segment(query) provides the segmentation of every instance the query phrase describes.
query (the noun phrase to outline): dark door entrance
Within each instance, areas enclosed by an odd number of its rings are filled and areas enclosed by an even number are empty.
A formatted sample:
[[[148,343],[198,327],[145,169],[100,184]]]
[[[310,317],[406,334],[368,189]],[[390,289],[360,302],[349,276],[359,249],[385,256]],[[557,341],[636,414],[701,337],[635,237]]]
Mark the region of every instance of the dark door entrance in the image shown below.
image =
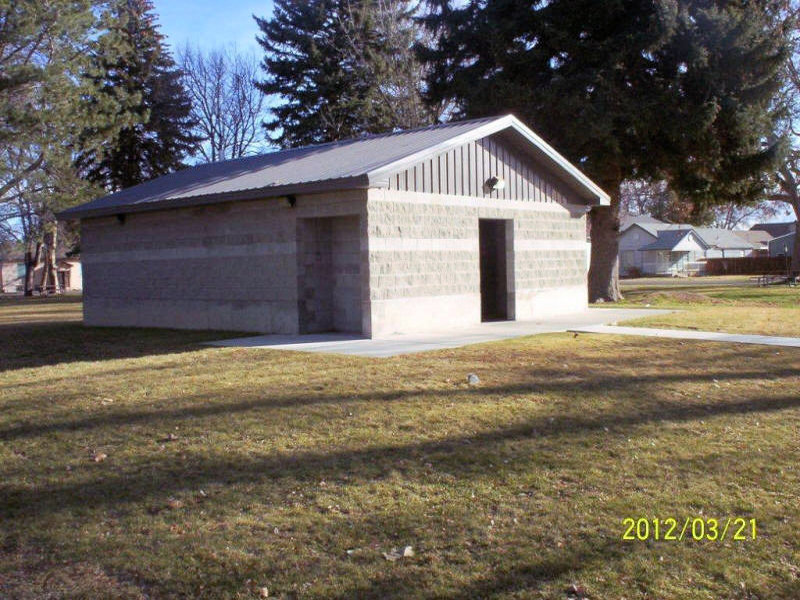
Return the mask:
[[[483,321],[509,320],[508,260],[507,256],[508,244],[506,230],[508,221],[492,219],[479,219],[480,282],[481,300],[481,315]]]
[[[343,332],[361,332],[362,324],[361,317],[360,234],[360,223],[358,215],[334,217],[297,219],[298,249],[297,259],[298,273],[298,309],[300,333],[314,333],[334,331]]]

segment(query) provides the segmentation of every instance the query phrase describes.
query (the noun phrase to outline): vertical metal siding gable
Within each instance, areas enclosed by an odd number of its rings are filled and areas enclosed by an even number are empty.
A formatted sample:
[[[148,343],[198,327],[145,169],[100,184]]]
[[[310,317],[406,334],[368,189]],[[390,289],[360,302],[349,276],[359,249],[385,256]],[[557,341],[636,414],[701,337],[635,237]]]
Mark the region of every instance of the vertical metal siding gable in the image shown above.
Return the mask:
[[[566,203],[574,194],[557,178],[527,155],[522,154],[505,141],[494,136],[486,137],[465,143],[425,159],[404,169],[392,173],[387,177],[389,189],[409,192],[517,200],[525,201]],[[492,176],[502,178],[506,184],[504,189],[488,193],[484,192],[484,182]]]

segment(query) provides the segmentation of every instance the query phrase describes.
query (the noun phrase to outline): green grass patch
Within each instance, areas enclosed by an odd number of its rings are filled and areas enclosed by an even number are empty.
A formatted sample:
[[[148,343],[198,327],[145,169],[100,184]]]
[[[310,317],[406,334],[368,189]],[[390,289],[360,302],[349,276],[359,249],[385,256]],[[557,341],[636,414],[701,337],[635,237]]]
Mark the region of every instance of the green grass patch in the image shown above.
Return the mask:
[[[666,328],[685,328],[709,331],[785,336],[795,337],[800,335],[800,288],[783,285],[760,287],[754,284],[746,277],[731,278],[704,277],[695,279],[661,279],[629,280],[623,282],[624,301],[608,306],[619,307],[646,307],[679,309],[676,313],[628,321],[624,325]]]
[[[276,598],[567,598],[573,583],[593,598],[797,598],[800,551],[797,530],[800,448],[800,350],[603,336],[555,334],[387,359],[197,346],[202,332],[84,328],[69,312],[48,322],[33,317],[40,304],[0,305],[0,488],[0,598],[259,598],[263,586]],[[683,517],[757,518],[758,539],[738,542],[622,541],[624,517]],[[412,545],[415,555],[388,562],[382,553]],[[465,383],[471,371],[482,379],[477,387]]]

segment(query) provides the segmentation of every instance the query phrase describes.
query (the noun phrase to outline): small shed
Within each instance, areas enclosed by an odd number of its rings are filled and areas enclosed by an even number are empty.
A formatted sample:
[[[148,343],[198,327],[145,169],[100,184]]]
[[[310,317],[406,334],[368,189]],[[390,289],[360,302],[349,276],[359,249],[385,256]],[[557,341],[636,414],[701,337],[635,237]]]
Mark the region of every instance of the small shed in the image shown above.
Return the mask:
[[[792,232],[773,239],[769,241],[769,255],[773,257],[791,257],[794,246],[796,233]]]
[[[372,336],[463,327],[485,320],[542,319],[584,309],[587,304],[587,263],[586,214],[592,206],[609,204],[609,196],[515,117],[507,115],[281,151],[189,168],[67,210],[59,217],[81,221],[85,321],[88,325],[190,328],[289,334],[340,331]]]

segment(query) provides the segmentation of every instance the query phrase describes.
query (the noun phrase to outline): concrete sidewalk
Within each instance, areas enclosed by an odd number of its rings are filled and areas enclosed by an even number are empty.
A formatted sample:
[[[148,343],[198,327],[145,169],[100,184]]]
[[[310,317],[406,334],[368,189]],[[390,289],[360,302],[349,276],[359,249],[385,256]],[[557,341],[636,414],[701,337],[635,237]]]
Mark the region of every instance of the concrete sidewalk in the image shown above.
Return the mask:
[[[355,335],[332,333],[291,336],[287,335],[265,335],[207,342],[208,345],[226,347],[243,347],[323,353],[329,353],[375,357],[385,357],[459,347],[474,344],[545,333],[559,332],[605,324],[647,316],[659,315],[674,312],[668,310],[591,308],[583,312],[537,321],[508,321],[481,323],[465,329],[419,334],[398,334],[376,339],[370,339]]]
[[[667,329],[601,325],[593,325],[593,326],[573,328],[569,330],[580,333],[589,333],[642,336],[675,339],[693,340],[764,345],[786,347],[800,347],[800,338],[794,337],[787,337],[724,333],[689,330]]]

